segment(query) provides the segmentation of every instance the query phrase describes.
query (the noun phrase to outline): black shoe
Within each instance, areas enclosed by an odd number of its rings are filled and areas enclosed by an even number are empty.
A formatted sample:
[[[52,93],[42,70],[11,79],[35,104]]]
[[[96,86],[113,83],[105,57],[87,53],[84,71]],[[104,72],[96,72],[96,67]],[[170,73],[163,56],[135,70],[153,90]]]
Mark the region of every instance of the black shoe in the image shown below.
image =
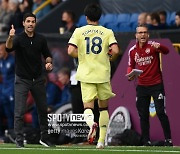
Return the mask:
[[[24,148],[24,146],[23,142],[19,142],[15,141],[17,149],[18,148]]]
[[[41,139],[39,142],[41,144],[45,146],[46,147],[55,147],[55,145],[48,141],[44,140]]]
[[[146,141],[148,142],[144,142],[143,145],[144,146],[152,146],[151,141]]]
[[[166,139],[165,142],[164,146],[173,146],[172,140],[170,139]]]

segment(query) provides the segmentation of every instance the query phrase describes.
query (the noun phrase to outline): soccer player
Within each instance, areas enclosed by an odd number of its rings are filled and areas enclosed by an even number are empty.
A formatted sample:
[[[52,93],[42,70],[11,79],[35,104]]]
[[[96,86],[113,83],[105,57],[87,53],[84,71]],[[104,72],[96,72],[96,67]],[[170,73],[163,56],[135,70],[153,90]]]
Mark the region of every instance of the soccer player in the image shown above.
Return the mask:
[[[117,57],[119,53],[119,49],[115,38],[112,30],[105,28],[102,26],[98,25],[98,20],[100,19],[102,11],[98,5],[94,4],[90,4],[86,6],[84,11],[87,21],[88,25],[84,26],[80,28],[76,28],[72,36],[69,41],[68,54],[74,57],[78,57],[79,63],[76,76],[76,79],[81,82],[82,99],[84,106],[84,114],[93,114],[94,102],[95,99],[98,98],[99,111],[100,111],[99,123],[100,133],[98,142],[96,148],[104,148],[104,143],[107,127],[109,121],[108,106],[108,99],[116,95],[112,91],[110,83],[110,59],[113,60]],[[89,134],[88,135],[88,139],[89,143],[93,143],[96,135],[97,122],[96,124],[93,120],[86,122],[90,128]]]
[[[129,56],[128,67],[127,72],[130,73],[135,67],[138,69],[142,70],[144,72],[139,76],[138,77],[138,84],[136,90],[136,106],[139,114],[140,120],[141,129],[142,137],[143,144],[148,146],[151,145],[149,133],[149,108],[151,96],[153,97],[156,111],[158,117],[161,123],[162,128],[163,128],[165,139],[165,145],[168,146],[172,146],[171,133],[169,121],[165,111],[165,94],[162,76],[162,71],[161,73],[160,66],[159,53],[166,54],[169,52],[168,48],[157,42],[152,41],[148,41],[149,37],[148,29],[146,25],[139,25],[136,29],[136,34],[135,34],[137,42],[129,51]],[[133,80],[135,76],[129,76],[128,78],[129,80]]]

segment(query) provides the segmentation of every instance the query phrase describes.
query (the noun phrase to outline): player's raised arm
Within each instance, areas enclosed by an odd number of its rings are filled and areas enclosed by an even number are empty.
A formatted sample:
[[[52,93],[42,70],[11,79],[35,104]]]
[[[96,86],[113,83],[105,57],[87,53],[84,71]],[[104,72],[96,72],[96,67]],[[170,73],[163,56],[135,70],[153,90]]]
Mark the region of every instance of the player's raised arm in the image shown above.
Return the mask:
[[[14,25],[11,25],[11,28],[9,32],[9,36],[6,41],[6,47],[10,49],[13,47],[13,37],[15,36],[15,32]]]

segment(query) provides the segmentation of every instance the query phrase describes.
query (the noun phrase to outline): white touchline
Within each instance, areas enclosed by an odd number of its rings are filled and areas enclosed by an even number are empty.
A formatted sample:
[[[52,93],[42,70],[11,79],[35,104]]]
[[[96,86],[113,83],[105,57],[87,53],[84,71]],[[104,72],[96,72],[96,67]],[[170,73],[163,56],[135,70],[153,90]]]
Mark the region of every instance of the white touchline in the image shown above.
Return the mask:
[[[76,151],[98,151],[98,149],[84,148],[70,148],[64,149],[66,148],[61,149],[57,148],[20,148],[22,149],[18,148],[8,148],[0,147],[0,151],[1,149],[6,150],[12,150],[10,149],[15,150],[40,150],[44,151],[42,150],[47,151],[69,151],[71,150]],[[108,152],[106,151],[112,152],[110,151],[115,152],[146,152],[161,153],[159,152],[163,153],[161,152],[166,153],[180,153],[180,151],[172,150],[173,151],[166,150],[168,151],[164,150],[143,150],[139,149],[141,150],[135,149],[134,150],[132,149],[133,150],[127,149],[128,150],[124,149],[101,149],[102,153],[103,151]]]

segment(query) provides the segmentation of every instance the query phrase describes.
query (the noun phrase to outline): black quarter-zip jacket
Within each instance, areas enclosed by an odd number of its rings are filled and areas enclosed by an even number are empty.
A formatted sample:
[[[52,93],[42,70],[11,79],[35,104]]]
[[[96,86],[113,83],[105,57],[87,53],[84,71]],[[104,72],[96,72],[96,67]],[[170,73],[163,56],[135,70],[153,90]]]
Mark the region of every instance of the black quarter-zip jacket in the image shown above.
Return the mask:
[[[8,52],[15,51],[15,57],[16,65],[15,69],[16,75],[22,78],[26,79],[30,79],[30,80],[38,78],[40,76],[41,76],[43,70],[42,61],[42,54],[45,59],[48,57],[52,57],[52,56],[48,48],[46,39],[45,38],[45,37],[35,32],[33,37],[28,37],[28,35],[24,32],[22,32],[22,33],[16,36],[15,37],[13,40],[13,47],[10,49],[6,48],[7,53]]]

